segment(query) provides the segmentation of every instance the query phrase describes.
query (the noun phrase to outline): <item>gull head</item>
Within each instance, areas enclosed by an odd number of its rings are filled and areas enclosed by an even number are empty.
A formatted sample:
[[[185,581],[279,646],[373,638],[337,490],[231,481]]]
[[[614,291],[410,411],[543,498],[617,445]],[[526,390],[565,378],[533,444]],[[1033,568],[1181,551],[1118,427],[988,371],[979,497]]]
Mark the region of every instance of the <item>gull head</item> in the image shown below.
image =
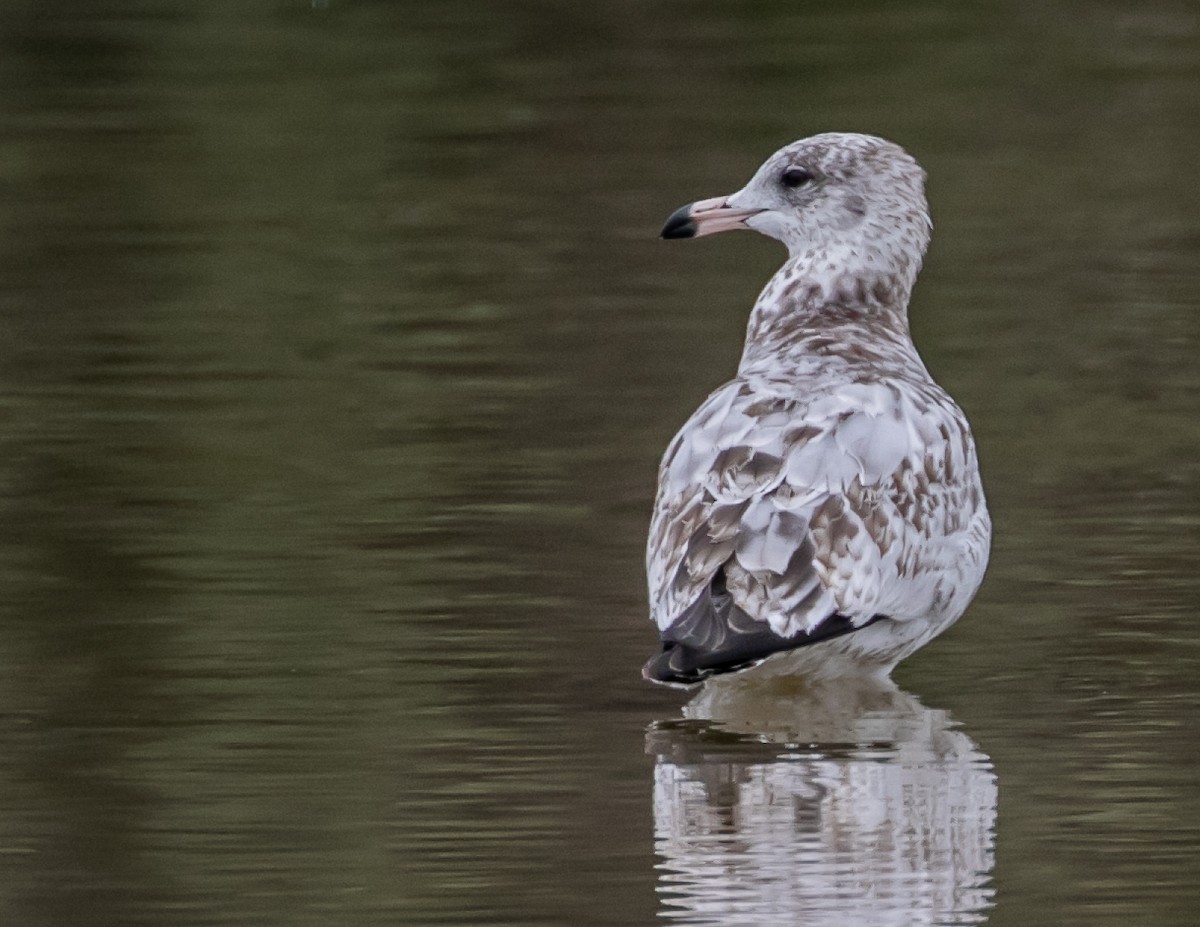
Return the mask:
[[[746,227],[784,242],[791,260],[809,264],[817,275],[862,271],[900,275],[911,285],[929,242],[931,226],[924,190],[925,172],[903,148],[882,138],[854,133],[826,133],[794,142],[771,155],[743,188],[728,196],[701,200],[684,206],[669,217],[661,235],[665,238],[690,238]]]

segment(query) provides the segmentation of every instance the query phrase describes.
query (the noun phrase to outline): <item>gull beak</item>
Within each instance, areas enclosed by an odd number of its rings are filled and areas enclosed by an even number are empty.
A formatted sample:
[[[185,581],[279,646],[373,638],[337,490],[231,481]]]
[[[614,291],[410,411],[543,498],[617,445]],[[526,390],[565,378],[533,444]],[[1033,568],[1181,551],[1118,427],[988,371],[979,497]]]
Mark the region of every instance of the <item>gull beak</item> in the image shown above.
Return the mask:
[[[745,221],[765,210],[757,208],[739,208],[731,205],[728,197],[717,197],[695,202],[682,207],[671,214],[661,232],[661,238],[668,239],[699,237],[733,229],[746,228]]]

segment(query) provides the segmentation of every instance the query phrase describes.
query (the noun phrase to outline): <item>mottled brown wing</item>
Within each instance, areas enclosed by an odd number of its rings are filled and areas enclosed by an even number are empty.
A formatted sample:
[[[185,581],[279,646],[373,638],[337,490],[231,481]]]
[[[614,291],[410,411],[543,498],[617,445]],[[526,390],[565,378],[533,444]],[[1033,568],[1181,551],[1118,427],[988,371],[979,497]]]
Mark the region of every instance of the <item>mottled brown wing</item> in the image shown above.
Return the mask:
[[[912,554],[924,543],[926,555],[939,566],[953,551],[939,552],[947,509],[976,477],[974,459],[959,411],[938,388],[888,383],[851,383],[809,401],[771,392],[736,380],[711,395],[673,441],[660,467],[659,490],[647,551],[652,615],[664,635],[709,589],[719,570],[734,606],[785,639],[811,633],[835,613],[860,626],[878,614],[917,613],[935,596]]]

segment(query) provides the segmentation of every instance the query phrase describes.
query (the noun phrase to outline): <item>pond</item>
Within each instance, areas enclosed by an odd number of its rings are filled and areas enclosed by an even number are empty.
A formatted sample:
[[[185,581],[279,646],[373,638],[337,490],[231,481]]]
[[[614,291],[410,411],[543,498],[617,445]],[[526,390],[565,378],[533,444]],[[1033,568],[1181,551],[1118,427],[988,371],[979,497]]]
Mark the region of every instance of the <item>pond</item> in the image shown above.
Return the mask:
[[[1200,187],[1191,180],[1200,139],[1200,11],[1185,4],[856,2],[819,9],[787,2],[381,0],[21,3],[0,12],[0,524],[0,911],[21,925],[819,924],[1192,925],[1200,894],[1200,364]],[[864,131],[898,140],[927,168],[935,234],[911,313],[924,360],[973,421],[996,530],[990,570],[976,601],[954,629],[899,667],[895,687],[688,697],[645,685],[638,670],[658,642],[647,615],[643,552],[658,457],[689,412],[735,370],[749,306],[783,251],[753,234],[663,243],[657,230],[679,204],[734,190],[780,144],[824,130]]]

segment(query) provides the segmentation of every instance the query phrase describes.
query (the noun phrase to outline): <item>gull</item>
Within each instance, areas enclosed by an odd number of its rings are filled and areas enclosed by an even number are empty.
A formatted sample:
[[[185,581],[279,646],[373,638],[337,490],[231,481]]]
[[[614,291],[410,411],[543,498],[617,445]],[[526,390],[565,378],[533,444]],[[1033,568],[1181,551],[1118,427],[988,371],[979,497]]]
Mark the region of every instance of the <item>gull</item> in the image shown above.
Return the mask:
[[[650,606],[663,646],[642,669],[645,679],[688,687],[720,674],[831,678],[852,674],[881,677],[960,618],[983,580],[992,534],[971,430],[963,412],[929,374],[911,339],[906,308],[932,232],[921,166],[898,145],[870,135],[828,132],[792,143],[769,157],[744,188],[729,196],[695,201],[670,215],[661,237],[692,238],[744,227],[780,240],[789,258],[763,289],[752,309],[737,375],[707,398],[669,444],[662,461],[646,553]]]

